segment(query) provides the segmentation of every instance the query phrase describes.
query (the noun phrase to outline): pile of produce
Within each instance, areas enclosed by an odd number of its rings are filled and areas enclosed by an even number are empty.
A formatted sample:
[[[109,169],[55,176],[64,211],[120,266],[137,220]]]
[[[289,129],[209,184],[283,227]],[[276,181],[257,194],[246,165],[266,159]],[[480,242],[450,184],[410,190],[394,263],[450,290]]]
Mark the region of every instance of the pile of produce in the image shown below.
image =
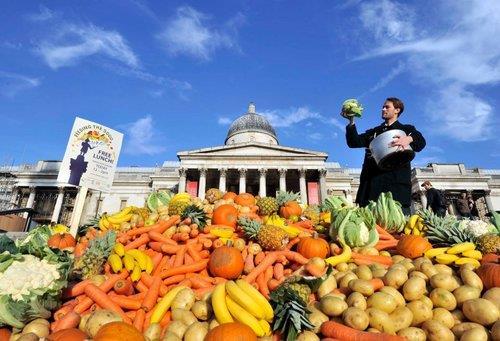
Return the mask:
[[[216,189],[208,189],[204,201],[186,193],[172,194],[166,191],[156,191],[150,194],[144,207],[126,207],[119,212],[104,215],[92,222],[75,240],[64,226],[39,226],[22,239],[15,241],[0,235],[0,340],[144,340],[187,341],[208,340],[398,340],[500,340],[500,288],[499,257],[500,240],[497,216],[490,222],[459,220],[450,216],[441,218],[426,209],[406,218],[390,193],[385,193],[367,207],[361,208],[339,196],[327,197],[321,204],[308,206],[300,203],[298,193],[281,192],[275,197],[256,197],[247,193],[223,193]]]

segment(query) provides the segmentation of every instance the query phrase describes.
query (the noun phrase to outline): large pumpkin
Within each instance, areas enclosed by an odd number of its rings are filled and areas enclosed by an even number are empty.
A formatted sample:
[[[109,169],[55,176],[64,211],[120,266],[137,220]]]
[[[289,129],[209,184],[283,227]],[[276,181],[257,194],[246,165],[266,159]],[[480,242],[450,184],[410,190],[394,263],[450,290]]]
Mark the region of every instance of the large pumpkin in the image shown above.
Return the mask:
[[[234,200],[237,195],[235,192],[227,192],[223,195],[222,199],[227,200],[231,200],[235,201]]]
[[[74,248],[76,244],[76,240],[75,239],[71,234],[67,233],[56,233],[49,238],[47,242],[48,246],[52,248],[63,250],[70,250]]]
[[[293,201],[289,201],[284,204],[280,209],[280,215],[285,218],[287,219],[293,216],[300,216],[302,212],[302,209],[298,203],[299,202]]]
[[[485,288],[488,289],[495,287],[500,287],[500,264],[498,264],[499,260],[499,256],[495,254],[484,254],[481,263],[483,264],[475,271],[480,278]]]
[[[220,277],[228,279],[234,279],[238,278],[241,274],[243,270],[244,266],[244,261],[242,255],[240,251],[234,247],[225,246],[221,246],[213,251],[210,256],[208,265],[210,273],[214,276]]]
[[[205,337],[204,341],[221,341],[225,340],[240,341],[256,341],[257,337],[251,328],[246,325],[242,323],[236,322],[232,322],[230,323],[225,323],[218,326],[209,331]]]
[[[135,327],[124,322],[111,322],[102,326],[94,337],[92,341],[120,341],[124,340],[131,341],[145,341],[145,339],[141,332],[138,331]]]
[[[213,211],[212,220],[212,224],[216,224],[225,225],[234,228],[236,228],[238,216],[238,210],[233,205],[225,204],[218,207]]]
[[[326,258],[330,252],[330,248],[328,243],[324,238],[319,238],[317,233],[314,233],[312,237],[307,237],[301,238],[297,246],[297,251],[302,255],[307,258],[318,257],[322,258]]]
[[[238,205],[243,206],[250,206],[248,207],[255,205],[256,201],[254,196],[252,194],[246,193],[241,193],[234,198],[234,202]]]
[[[432,245],[428,241],[428,240],[420,236],[414,235],[404,235],[399,240],[396,248],[398,253],[403,256],[408,258],[413,259],[423,256],[424,253],[432,248]]]
[[[83,332],[80,330],[76,328],[68,328],[70,329],[66,329],[60,330],[54,333],[49,335],[47,339],[49,341],[83,341],[89,339],[87,335]]]

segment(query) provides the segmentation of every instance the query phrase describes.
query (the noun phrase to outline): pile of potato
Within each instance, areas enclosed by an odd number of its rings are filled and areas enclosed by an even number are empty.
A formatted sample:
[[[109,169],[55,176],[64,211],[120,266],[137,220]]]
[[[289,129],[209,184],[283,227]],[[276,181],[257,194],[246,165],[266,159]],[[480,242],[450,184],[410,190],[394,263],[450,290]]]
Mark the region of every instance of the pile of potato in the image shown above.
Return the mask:
[[[342,263],[338,265],[326,281],[318,288],[317,295],[320,300],[309,305],[311,313],[309,317],[315,328],[317,334],[322,323],[331,319],[361,331],[380,332],[403,336],[412,341],[428,340],[451,341],[456,339],[467,341],[500,340],[500,288],[493,288],[483,293],[483,283],[468,263],[456,270],[446,265],[433,263],[427,258],[423,257],[413,260],[395,254],[392,258],[395,263],[387,269],[377,264],[368,266]],[[386,286],[375,292],[370,282],[374,278],[381,278]],[[309,335],[301,340],[317,340]],[[339,293],[337,289],[348,294]]]

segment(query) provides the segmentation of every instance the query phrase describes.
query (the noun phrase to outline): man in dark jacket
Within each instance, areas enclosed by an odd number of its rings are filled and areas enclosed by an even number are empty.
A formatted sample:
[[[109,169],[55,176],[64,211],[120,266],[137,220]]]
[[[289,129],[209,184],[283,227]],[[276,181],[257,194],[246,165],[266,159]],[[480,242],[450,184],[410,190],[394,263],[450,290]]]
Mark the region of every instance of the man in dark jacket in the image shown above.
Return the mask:
[[[469,201],[467,197],[467,193],[463,192],[462,194],[461,192],[461,198],[456,201],[456,206],[459,213],[462,217],[467,218],[472,218],[471,211],[469,205]]]
[[[423,182],[421,186],[426,190],[426,194],[427,204],[426,209],[432,209],[433,212],[440,217],[444,217],[446,213],[446,203],[444,198],[440,192],[432,186],[431,182],[427,180]]]
[[[392,192],[393,198],[401,203],[404,214],[410,214],[411,192],[411,170],[410,161],[397,168],[392,170],[384,170],[379,168],[368,147],[374,137],[386,131],[396,129],[404,131],[407,136],[395,136],[392,146],[399,146],[402,150],[407,149],[409,145],[415,152],[419,152],[425,147],[426,141],[420,132],[416,130],[414,126],[400,123],[398,119],[404,110],[404,105],[402,101],[397,98],[391,97],[386,99],[382,108],[382,119],[385,121],[380,125],[361,134],[358,134],[353,117],[348,117],[350,122],[346,128],[346,135],[347,145],[351,148],[366,148],[365,153],[364,161],[360,178],[360,184],[356,198],[356,203],[363,207],[367,205],[370,200],[376,200],[382,192]]]

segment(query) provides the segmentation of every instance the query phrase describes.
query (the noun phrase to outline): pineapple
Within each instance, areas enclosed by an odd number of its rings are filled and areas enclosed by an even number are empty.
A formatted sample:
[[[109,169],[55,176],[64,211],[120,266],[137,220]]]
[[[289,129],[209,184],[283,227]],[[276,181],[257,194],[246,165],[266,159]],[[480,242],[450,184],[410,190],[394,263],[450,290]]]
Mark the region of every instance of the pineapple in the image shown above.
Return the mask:
[[[95,275],[102,273],[103,267],[115,244],[116,236],[115,231],[109,231],[104,235],[91,240],[87,249],[83,255],[75,260],[73,270],[75,275],[81,278],[86,279],[90,278]]]
[[[477,243],[479,250],[483,253],[500,253],[500,236],[496,234],[492,233],[488,233],[483,235],[478,238]]]
[[[277,202],[279,206],[283,206],[286,202],[293,201],[299,201],[300,195],[300,193],[296,193],[283,191],[279,191],[276,198]]]
[[[267,216],[277,212],[279,208],[278,203],[276,199],[272,197],[265,197],[258,199],[256,203],[259,208],[259,211],[261,215]]]
[[[320,221],[320,210],[318,205],[310,205],[312,206],[308,206],[303,212],[302,215],[306,217],[308,219],[312,221],[313,225],[318,225]]]
[[[281,228],[276,226],[270,225],[263,225],[255,220],[251,220],[246,218],[242,218],[238,220],[238,224],[241,226],[245,233],[248,237],[255,240],[260,244],[263,249],[268,250],[281,250],[287,245],[288,241],[288,236],[286,232]]]
[[[199,207],[196,205],[192,204],[192,205],[187,206],[183,211],[181,215],[181,219],[184,219],[189,218],[191,221],[191,223],[197,224],[199,229],[203,229],[206,226],[207,222],[207,216],[203,209]]]
[[[205,197],[208,202],[208,203],[212,204],[221,199],[223,195],[222,196],[222,192],[219,189],[215,188],[211,188],[209,189],[208,189],[205,195]]]
[[[417,213],[422,217],[424,226],[427,228],[426,235],[429,241],[435,246],[440,246],[445,247],[464,242],[475,242],[475,236],[469,230],[465,230],[461,228],[455,216],[448,215],[444,217],[439,217],[430,211],[425,209]]]
[[[183,212],[186,208],[187,207],[191,205],[190,201],[178,201],[171,203],[169,205],[168,213],[170,216],[175,215],[182,215]]]

